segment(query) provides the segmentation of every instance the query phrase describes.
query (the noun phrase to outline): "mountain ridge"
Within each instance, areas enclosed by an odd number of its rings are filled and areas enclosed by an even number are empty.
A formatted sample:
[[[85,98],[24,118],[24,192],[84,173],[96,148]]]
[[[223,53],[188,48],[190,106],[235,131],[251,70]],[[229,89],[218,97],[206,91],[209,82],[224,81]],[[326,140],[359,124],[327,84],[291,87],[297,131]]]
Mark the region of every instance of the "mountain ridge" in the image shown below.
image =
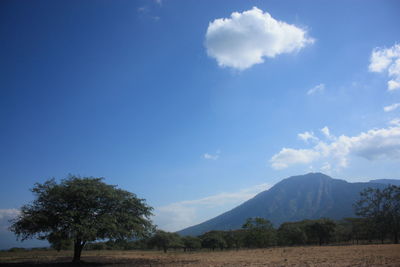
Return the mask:
[[[239,229],[247,218],[252,217],[261,217],[269,220],[276,226],[284,222],[295,221],[306,219],[315,219],[323,217],[334,219],[338,219],[354,216],[353,205],[359,197],[359,192],[368,187],[382,188],[396,180],[372,180],[369,182],[362,182],[350,183],[341,179],[336,179],[322,173],[309,173],[304,175],[291,176],[282,180],[269,189],[260,193],[236,207],[211,219],[196,225],[181,230],[176,233],[183,235],[198,235],[211,230],[230,230]]]

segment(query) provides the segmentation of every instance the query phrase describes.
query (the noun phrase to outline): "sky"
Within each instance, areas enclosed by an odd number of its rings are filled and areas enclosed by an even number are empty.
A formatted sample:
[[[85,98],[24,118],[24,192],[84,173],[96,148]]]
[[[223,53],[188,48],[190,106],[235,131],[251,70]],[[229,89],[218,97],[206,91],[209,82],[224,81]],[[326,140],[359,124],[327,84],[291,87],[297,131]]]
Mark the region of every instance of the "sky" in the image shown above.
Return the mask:
[[[135,193],[154,208],[154,221],[160,229],[175,231],[204,221],[232,208],[287,177],[310,172],[320,172],[352,182],[383,178],[400,178],[400,26],[400,4],[397,0],[307,1],[234,1],[159,0],[115,1],[7,1],[0,1],[0,244],[0,248],[39,245],[36,241],[18,242],[7,229],[10,220],[16,216],[19,208],[34,199],[30,190],[36,182],[43,182],[53,177],[58,181],[70,175],[105,177],[105,182]]]

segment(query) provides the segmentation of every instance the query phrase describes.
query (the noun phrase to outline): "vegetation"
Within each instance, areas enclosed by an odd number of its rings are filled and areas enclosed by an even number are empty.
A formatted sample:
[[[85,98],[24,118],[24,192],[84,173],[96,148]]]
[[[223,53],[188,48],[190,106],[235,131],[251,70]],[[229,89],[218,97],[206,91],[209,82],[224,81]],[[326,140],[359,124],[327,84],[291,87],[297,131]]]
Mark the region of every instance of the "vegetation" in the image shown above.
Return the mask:
[[[213,251],[218,250],[248,248],[268,248],[276,246],[315,245],[321,246],[328,244],[372,243],[377,240],[384,242],[389,237],[397,244],[400,228],[400,187],[391,185],[384,189],[374,188],[367,188],[360,193],[360,199],[353,205],[359,218],[345,218],[337,222],[327,218],[282,223],[277,229],[268,219],[256,217],[245,220],[241,229],[226,231],[210,231],[196,237],[192,236],[181,236],[177,234],[154,229],[149,218],[152,208],[146,205],[143,199],[138,199],[134,194],[104,183],[101,178],[82,178],[71,176],[57,184],[54,179],[49,180],[42,184],[36,184],[32,190],[37,198],[30,204],[22,207],[21,214],[13,223],[10,229],[16,233],[21,239],[35,237],[48,240],[52,248],[58,251],[63,250],[74,250],[73,261],[79,261],[84,247],[88,250],[107,250],[158,249],[166,252],[172,249],[176,250],[193,251],[204,249]],[[14,248],[10,251],[19,252],[20,248]]]
[[[71,176],[58,184],[54,179],[49,180],[42,184],[37,183],[32,190],[36,197],[32,203],[22,207],[20,216],[15,220],[10,228],[15,234],[23,240],[34,237],[48,240],[56,250],[67,248],[73,243],[74,251],[73,261],[80,261],[81,253],[87,242],[94,241],[99,239],[120,240],[131,238],[145,237],[153,229],[149,218],[152,209],[141,199],[137,198],[134,194],[104,183],[101,178],[82,178]]]
[[[148,240],[148,244],[150,248],[156,247],[163,250],[165,254],[170,248],[180,248],[184,247],[183,241],[182,240],[179,235],[175,233],[171,233],[159,230],[157,230],[153,236]]]
[[[399,243],[400,221],[400,187],[398,186],[390,185],[382,190],[374,188],[368,188],[361,192],[361,199],[355,204],[356,214],[365,218],[372,228],[375,228],[380,237],[383,242],[387,234],[391,235],[395,244]]]

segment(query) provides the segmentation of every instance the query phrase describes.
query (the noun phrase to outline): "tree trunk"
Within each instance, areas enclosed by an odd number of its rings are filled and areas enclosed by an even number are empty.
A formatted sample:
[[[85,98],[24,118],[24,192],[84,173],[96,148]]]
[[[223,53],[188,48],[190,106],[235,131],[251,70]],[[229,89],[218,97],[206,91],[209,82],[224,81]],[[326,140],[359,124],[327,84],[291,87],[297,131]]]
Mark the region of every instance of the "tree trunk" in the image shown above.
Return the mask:
[[[85,242],[80,240],[81,239],[76,239],[74,243],[74,251],[73,262],[80,262],[81,254],[83,248],[85,244]]]
[[[399,243],[398,232],[395,232],[394,235],[394,244],[398,244]]]

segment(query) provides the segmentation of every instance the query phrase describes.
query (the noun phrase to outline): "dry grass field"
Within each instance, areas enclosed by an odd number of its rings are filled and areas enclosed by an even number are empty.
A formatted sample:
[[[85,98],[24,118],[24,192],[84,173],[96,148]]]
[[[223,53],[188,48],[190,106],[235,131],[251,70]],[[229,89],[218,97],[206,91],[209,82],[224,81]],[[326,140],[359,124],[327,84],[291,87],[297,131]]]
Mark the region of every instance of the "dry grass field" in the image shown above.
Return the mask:
[[[245,266],[249,267],[268,266],[400,266],[400,245],[356,245],[352,246],[292,247],[263,249],[243,250],[237,251],[193,252],[189,253],[177,252],[169,252],[165,254],[161,252],[143,251],[84,251],[82,259],[84,262],[79,266],[107,266],[170,267],[234,267]],[[72,266],[69,262],[72,256],[70,252],[38,251],[33,251],[29,252],[0,252],[0,266]]]

